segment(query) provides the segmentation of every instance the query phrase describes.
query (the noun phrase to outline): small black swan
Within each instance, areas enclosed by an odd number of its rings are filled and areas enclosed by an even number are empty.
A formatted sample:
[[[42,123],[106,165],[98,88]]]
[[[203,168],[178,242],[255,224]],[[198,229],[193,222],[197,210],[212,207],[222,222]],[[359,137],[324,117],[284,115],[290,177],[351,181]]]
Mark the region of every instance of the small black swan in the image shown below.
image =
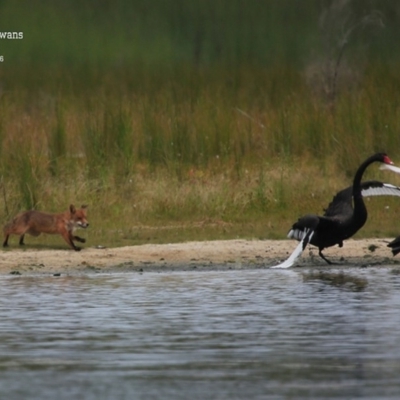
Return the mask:
[[[393,254],[393,256],[397,255],[400,251],[400,236],[397,236],[394,240],[387,245],[391,250]],[[400,168],[390,165],[382,164],[381,169],[386,169],[391,170],[397,173],[400,173]]]
[[[287,268],[291,266],[309,243],[319,248],[319,256],[324,259],[328,264],[333,264],[321,252],[326,248],[336,245],[343,246],[343,241],[354,235],[365,223],[367,219],[367,211],[363,200],[363,196],[383,195],[387,194],[400,196],[400,188],[387,184],[375,181],[371,181],[361,184],[362,177],[367,167],[374,162],[381,162],[389,165],[393,164],[389,157],[383,153],[377,153],[367,159],[361,164],[356,173],[353,181],[353,185],[337,193],[322,216],[311,214],[306,215],[300,218],[292,227],[287,236],[300,241],[299,245],[288,259],[282,263],[271,268]]]
[[[398,236],[391,242],[387,245],[391,250],[393,254],[393,256],[397,255],[400,251],[400,236]]]

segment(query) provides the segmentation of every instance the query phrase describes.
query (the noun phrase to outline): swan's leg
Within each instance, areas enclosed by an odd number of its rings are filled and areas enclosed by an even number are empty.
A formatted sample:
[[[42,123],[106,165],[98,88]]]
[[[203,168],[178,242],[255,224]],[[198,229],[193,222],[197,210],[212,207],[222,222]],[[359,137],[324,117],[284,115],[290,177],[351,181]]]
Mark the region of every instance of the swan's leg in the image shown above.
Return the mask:
[[[332,262],[325,257],[322,253],[322,249],[319,249],[319,253],[318,253],[320,257],[324,260],[330,265],[331,265],[334,263]]]

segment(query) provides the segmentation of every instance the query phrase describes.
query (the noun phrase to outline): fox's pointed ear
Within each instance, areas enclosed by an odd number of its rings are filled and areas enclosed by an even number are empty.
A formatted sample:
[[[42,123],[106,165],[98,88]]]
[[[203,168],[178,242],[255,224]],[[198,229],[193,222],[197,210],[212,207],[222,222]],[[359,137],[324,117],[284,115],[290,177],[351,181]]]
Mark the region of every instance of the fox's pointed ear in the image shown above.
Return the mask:
[[[75,206],[72,204],[71,204],[69,209],[70,209],[71,214],[75,214],[76,210]]]
[[[84,204],[86,205],[81,205],[81,208],[84,209],[88,208],[88,205]]]

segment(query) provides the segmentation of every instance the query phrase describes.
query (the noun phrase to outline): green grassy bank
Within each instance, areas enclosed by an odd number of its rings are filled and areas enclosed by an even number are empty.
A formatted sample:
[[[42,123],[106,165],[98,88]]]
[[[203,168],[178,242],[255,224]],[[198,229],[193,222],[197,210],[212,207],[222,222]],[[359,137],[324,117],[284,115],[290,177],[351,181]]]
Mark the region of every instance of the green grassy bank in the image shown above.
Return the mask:
[[[23,1],[2,0],[0,4],[0,21],[3,30],[23,31],[24,39],[18,42],[1,40],[1,52],[5,58],[0,67],[0,220],[4,222],[21,210],[34,208],[51,211],[63,211],[70,203],[89,204],[89,244],[117,245],[199,239],[236,238],[283,238],[293,222],[303,213],[323,211],[337,191],[349,185],[359,164],[373,152],[384,151],[400,166],[400,79],[397,47],[399,7],[392,2],[342,2],[351,8],[334,9],[334,2],[306,1],[300,7],[294,1],[271,2],[216,1],[171,2],[155,1],[151,8],[144,1],[88,2],[80,8],[76,2],[45,1],[28,13]],[[392,236],[400,233],[396,220],[399,210],[399,200],[382,198],[369,200],[370,220],[358,236]],[[380,179],[400,185],[400,178],[373,165],[367,172],[366,178]],[[347,48],[340,45],[343,33],[336,27],[355,28]],[[322,19],[326,9],[332,18]]]
[[[368,156],[377,151],[387,151],[394,161],[400,163],[399,78],[394,70],[378,65],[369,68],[354,88],[342,91],[333,108],[305,82],[304,75],[289,68],[272,69],[248,67],[230,74],[216,68],[201,71],[184,69],[170,74],[162,84],[143,74],[136,89],[125,85],[125,75],[104,75],[97,86],[55,89],[46,85],[30,91],[22,88],[3,92],[0,101],[0,165],[2,200],[0,210],[0,220],[4,221],[19,210],[33,208],[56,211],[65,209],[70,202],[90,204],[90,234],[107,243],[127,243],[225,237],[282,238],[293,221],[304,212],[321,212],[336,191],[350,185],[357,166]],[[395,220],[399,208],[396,201],[371,199],[371,221],[363,231],[365,235],[392,235],[397,232]],[[400,184],[399,178],[392,173],[381,172],[373,165],[366,176]]]

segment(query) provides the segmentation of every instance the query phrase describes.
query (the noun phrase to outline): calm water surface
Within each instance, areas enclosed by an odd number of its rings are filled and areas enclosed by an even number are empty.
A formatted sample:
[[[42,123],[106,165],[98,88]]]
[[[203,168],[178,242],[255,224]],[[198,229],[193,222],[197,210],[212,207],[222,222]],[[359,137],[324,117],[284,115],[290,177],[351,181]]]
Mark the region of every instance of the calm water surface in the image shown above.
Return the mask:
[[[396,268],[375,268],[324,269],[258,270],[115,274],[66,277],[40,276],[0,277],[0,399],[299,399],[303,398],[328,399],[400,399],[400,274]]]

